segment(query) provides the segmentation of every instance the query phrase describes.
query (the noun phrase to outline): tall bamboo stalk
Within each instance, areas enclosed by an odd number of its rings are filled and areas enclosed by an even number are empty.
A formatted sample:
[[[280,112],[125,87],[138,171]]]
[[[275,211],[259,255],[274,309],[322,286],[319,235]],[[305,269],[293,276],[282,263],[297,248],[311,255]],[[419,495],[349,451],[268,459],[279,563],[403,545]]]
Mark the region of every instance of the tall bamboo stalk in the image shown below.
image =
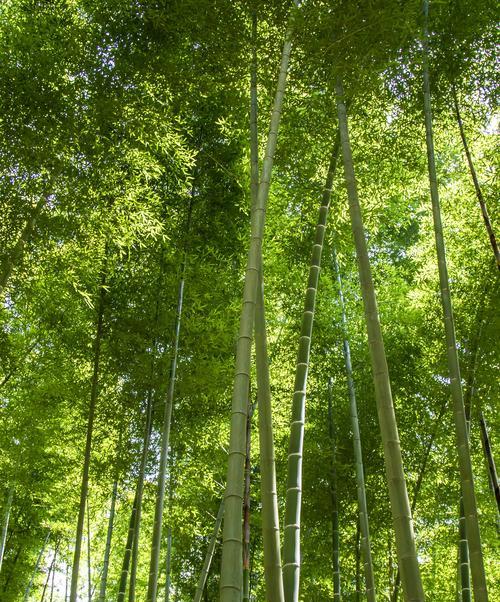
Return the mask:
[[[117,599],[118,602],[122,602],[125,600],[129,570],[130,566],[130,562],[134,540],[135,528],[135,518],[137,513],[139,492],[139,480],[137,480],[133,503],[131,511],[127,533],[127,537],[120,576]]]
[[[340,602],[341,598],[340,550],[339,525],[339,517],[337,487],[336,452],[336,442],[333,418],[332,387],[332,379],[328,379],[328,430],[332,449],[331,458],[331,477],[330,490],[332,506],[332,554],[333,576],[333,583],[334,591],[333,598],[334,602]]]
[[[142,507],[142,502],[144,487],[144,481],[152,427],[152,414],[153,410],[152,395],[152,390],[150,386],[148,393],[146,409],[146,417],[141,458],[137,483],[137,499],[136,510],[134,515],[131,557],[130,578],[128,601],[135,602],[136,579],[139,553],[139,542]]]
[[[471,153],[468,144],[462,119],[459,106],[456,90],[454,85],[452,85],[452,91],[455,113],[465,153],[477,198],[480,206],[483,219],[488,235],[495,259],[497,267],[500,271],[500,251],[498,245],[488,212],[486,204],[473,162]]]
[[[85,512],[85,507],[88,494],[88,485],[92,439],[96,405],[98,396],[99,372],[101,353],[101,342],[103,334],[103,326],[106,291],[106,262],[108,251],[107,244],[106,247],[104,265],[101,272],[99,291],[99,299],[97,311],[97,319],[96,332],[94,340],[93,369],[90,398],[88,412],[87,430],[83,470],[81,485],[79,510],[77,524],[74,555],[73,561],[70,596],[70,602],[77,602],[78,582]]]
[[[247,441],[246,444],[245,470],[245,479],[243,501],[243,589],[242,602],[249,602],[250,588],[250,497],[251,473],[251,424],[253,409],[250,399],[250,390],[249,392],[246,434]]]
[[[172,539],[172,532],[171,527],[167,527],[167,543],[166,566],[165,594],[165,602],[170,602],[171,577],[171,561]]]
[[[87,561],[88,583],[88,602],[92,602],[92,590],[91,567],[91,544],[90,521],[89,498],[87,493],[86,504],[87,530]]]
[[[490,483],[496,500],[498,510],[500,513],[500,490],[496,468],[487,427],[483,414],[480,411],[479,418],[481,437],[484,452],[488,467]]]
[[[29,216],[21,234],[10,254],[6,259],[0,273],[0,295],[4,292],[14,267],[18,264],[22,257],[23,251],[26,244],[31,239],[36,221],[40,214],[42,209],[48,200],[43,196],[31,209]]]
[[[190,197],[186,228],[186,239],[184,252],[180,270],[180,277],[174,326],[171,349],[171,357],[167,393],[165,401],[163,423],[160,446],[160,460],[155,509],[151,550],[147,598],[147,602],[156,602],[158,585],[160,550],[165,496],[167,467],[168,463],[170,430],[174,398],[181,322],[183,305],[186,270],[188,255],[188,248],[187,243],[191,222],[193,199],[193,192]]]
[[[488,598],[482,552],[470,452],[460,373],[451,296],[450,292],[438,188],[434,148],[428,56],[428,0],[424,0],[423,72],[424,106],[428,167],[439,275],[446,341],[448,366],[454,417],[461,482],[466,522],[466,529],[475,602],[485,602]]]
[[[269,364],[265,312],[262,255],[260,255],[260,273],[255,310],[255,321],[254,328],[257,383],[257,398],[259,418],[259,440],[261,488],[262,520],[265,590],[267,600],[273,602],[284,602],[283,584],[281,566],[280,535],[278,508],[272,417]],[[251,187],[252,207],[256,206],[259,186],[258,135],[257,123],[258,111],[257,82],[257,13],[254,5],[252,15],[252,49],[250,125]]]
[[[296,368],[288,456],[288,471],[285,516],[283,557],[283,577],[285,598],[286,602],[297,602],[299,594],[300,570],[300,522],[302,491],[302,464],[307,378],[316,298],[321,264],[321,260],[333,182],[340,146],[340,139],[337,133],[331,157],[317,223],[311,259],[303,312]]]
[[[6,505],[5,507],[4,518],[2,525],[2,531],[0,541],[0,573],[2,567],[6,544],[9,522],[14,493],[14,487],[10,486],[8,493]]]
[[[366,594],[368,602],[376,602],[375,584],[370,542],[369,525],[364,474],[361,440],[351,358],[350,347],[348,337],[348,329],[341,275],[334,247],[331,253],[338,286],[338,291],[340,303],[343,335],[343,351],[350,403],[351,428],[353,433],[353,443],[355,460],[357,492],[361,538],[361,546],[363,554],[363,560]]]
[[[220,588],[220,602],[241,602],[243,582],[242,559],[242,509],[245,445],[245,433],[247,409],[247,401],[250,373],[252,337],[263,238],[266,208],[286,80],[290,55],[292,30],[290,25],[286,33],[278,82],[260,183],[257,203],[252,212],[251,238],[244,284],[243,300],[236,354],[236,366],[232,402],[231,422],[225,502]]]
[[[350,142],[342,82],[338,77],[335,85],[341,142],[344,165],[344,174],[348,197],[352,229],[355,243],[368,337],[378,416],[383,445],[387,479],[396,541],[398,559],[406,599],[413,602],[425,600],[418,563],[410,507],[403,468],[397,425],[393,403],[388,369],[366,241],[358,195]]]
[[[466,523],[463,499],[463,497],[460,497],[459,512],[459,558],[460,578],[461,602],[472,602],[470,582],[470,562],[469,551],[466,528]]]
[[[53,557],[50,565],[49,568],[42,592],[42,594],[40,602],[44,602],[45,596],[49,581],[53,571],[55,571],[55,564],[60,541],[58,540],[55,548]]]
[[[214,553],[215,548],[217,541],[217,539],[221,525],[224,512],[224,500],[221,500],[213,531],[210,540],[198,582],[198,583],[193,602],[201,602],[206,583]]]
[[[442,405],[438,415],[435,420],[435,424],[426,446],[420,466],[417,479],[412,494],[411,513],[414,514],[417,504],[424,477],[425,476],[428,462],[432,448],[442,422],[442,419],[446,410],[448,400],[446,400]],[[401,580],[401,576],[399,568],[398,568],[391,597],[391,602],[397,602],[399,593],[399,588]]]
[[[100,583],[99,596],[98,598],[99,602],[105,602],[106,598],[107,578],[108,574],[113,530],[118,486],[118,474],[116,474],[113,484],[110,507],[110,511],[108,520],[108,524],[105,547],[103,565]]]
[[[32,586],[40,565],[42,557],[48,542],[51,534],[51,530],[49,529],[46,536],[37,558],[34,569],[29,582],[26,588],[24,593],[23,602],[27,602],[28,601]]]

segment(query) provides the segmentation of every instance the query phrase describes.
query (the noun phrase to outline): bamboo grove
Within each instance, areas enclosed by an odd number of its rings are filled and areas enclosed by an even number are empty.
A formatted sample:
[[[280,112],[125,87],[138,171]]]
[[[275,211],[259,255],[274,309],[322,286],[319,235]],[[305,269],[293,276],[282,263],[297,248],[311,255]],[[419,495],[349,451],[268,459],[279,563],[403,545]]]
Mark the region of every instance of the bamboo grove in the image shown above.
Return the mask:
[[[499,295],[497,107],[495,2],[439,0],[316,0],[260,2],[256,0],[4,0],[0,6],[0,601],[5,602],[194,602],[491,601],[500,597],[500,492],[496,468],[499,443]]]

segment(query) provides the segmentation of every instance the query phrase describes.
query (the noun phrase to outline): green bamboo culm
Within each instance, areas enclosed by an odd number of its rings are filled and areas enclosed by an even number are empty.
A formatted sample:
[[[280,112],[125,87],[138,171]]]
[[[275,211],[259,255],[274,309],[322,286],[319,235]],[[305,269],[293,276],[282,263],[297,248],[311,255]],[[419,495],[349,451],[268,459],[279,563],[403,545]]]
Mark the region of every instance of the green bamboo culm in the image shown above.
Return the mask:
[[[356,398],[348,333],[348,328],[342,282],[335,246],[332,250],[332,260],[338,287],[338,293],[340,304],[343,335],[343,351],[350,403],[350,413],[355,462],[358,506],[364,569],[366,597],[368,602],[375,602],[376,598],[374,572],[371,552],[369,526],[362,450]]]
[[[411,512],[403,468],[400,445],[386,357],[369,259],[357,189],[348,128],[347,115],[341,78],[337,77],[335,87],[346,186],[349,203],[349,209],[356,250],[371,360],[378,416],[383,446],[387,480],[396,541],[398,560],[406,602],[420,602],[425,600],[416,551]]]
[[[159,572],[160,550],[164,509],[169,446],[170,431],[174,400],[179,343],[183,304],[187,262],[188,258],[188,237],[191,226],[194,192],[194,187],[191,192],[188,209],[185,232],[185,246],[181,266],[175,318],[171,347],[171,352],[168,387],[164,407],[164,412],[160,448],[160,459],[155,508],[151,549],[147,597],[147,602],[156,602],[157,596]]]
[[[214,554],[216,544],[221,525],[224,512],[224,500],[222,500],[220,504],[214,527],[204,561],[198,582],[198,583],[193,602],[201,602],[204,590],[210,569],[211,564]]]
[[[112,537],[114,526],[114,521],[118,488],[118,476],[116,475],[113,483],[108,524],[105,547],[102,571],[100,581],[98,602],[105,602],[106,598],[107,579],[108,575],[111,547]]]
[[[71,579],[70,602],[77,602],[78,592],[79,566],[80,562],[86,503],[88,495],[90,462],[94,420],[99,389],[99,376],[101,353],[101,347],[104,325],[104,315],[106,292],[106,261],[108,254],[108,246],[106,243],[104,265],[101,271],[99,290],[99,299],[97,311],[97,319],[96,332],[94,340],[93,369],[87,424],[87,429],[80,495],[79,511],[78,515],[75,545]]]
[[[332,188],[340,146],[340,139],[337,133],[331,156],[316,228],[304,305],[296,368],[288,456],[288,471],[285,515],[283,559],[283,577],[285,602],[298,602],[300,577],[300,523],[302,488],[302,461],[305,415],[306,389],[315,304],[320,272],[321,260]]]
[[[225,502],[220,587],[220,602],[241,602],[243,583],[242,558],[242,510],[244,467],[246,440],[245,434],[251,359],[252,336],[259,275],[266,209],[277,138],[291,49],[292,25],[286,31],[276,92],[261,178],[259,185],[257,205],[253,208],[251,219],[251,238],[244,284],[243,301],[236,352],[236,366],[232,400],[232,406]]]
[[[452,306],[448,275],[435,162],[432,119],[428,51],[428,24],[429,2],[424,0],[423,6],[424,18],[423,53],[424,108],[428,165],[430,188],[439,274],[439,278],[446,339],[447,357],[454,417],[463,501],[464,505],[471,572],[475,602],[486,602],[488,598],[481,546],[481,542],[467,428],[463,397]]]
[[[283,584],[281,566],[280,534],[275,463],[268,350],[265,312],[262,255],[259,262],[260,271],[255,312],[255,348],[257,383],[257,396],[259,424],[261,494],[261,504],[264,568],[266,599],[270,602],[284,602]],[[258,113],[257,78],[257,13],[254,5],[252,13],[252,50],[250,124],[251,190],[252,207],[257,205],[259,182],[258,135],[257,121]]]
[[[333,598],[334,602],[340,602],[341,598],[340,550],[339,520],[336,460],[336,438],[333,417],[333,407],[332,392],[333,382],[331,377],[328,381],[328,426],[329,436],[332,448],[331,461],[331,479],[330,488],[332,507],[332,554],[333,576]]]
[[[0,539],[0,573],[2,567],[5,550],[6,542],[11,510],[14,494],[14,487],[12,486],[8,489],[8,494],[4,513],[4,517],[2,525],[2,531]]]

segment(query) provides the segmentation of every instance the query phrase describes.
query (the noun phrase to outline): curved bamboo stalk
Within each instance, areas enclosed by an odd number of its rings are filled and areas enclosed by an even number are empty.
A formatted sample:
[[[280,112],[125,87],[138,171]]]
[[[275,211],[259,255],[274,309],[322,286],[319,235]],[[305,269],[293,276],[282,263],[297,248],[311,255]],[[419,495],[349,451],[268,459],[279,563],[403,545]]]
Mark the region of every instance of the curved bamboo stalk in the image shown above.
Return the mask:
[[[440,285],[446,341],[448,367],[453,404],[458,456],[466,523],[466,529],[475,602],[486,602],[488,598],[479,527],[467,428],[455,332],[453,312],[449,283],[437,180],[434,149],[428,57],[428,0],[424,0],[424,14],[425,18],[423,42],[424,106],[428,167]]]
[[[230,438],[228,459],[227,482],[225,496],[225,516],[224,520],[220,588],[220,602],[240,602],[243,584],[242,569],[242,506],[245,448],[245,432],[247,409],[247,401],[250,373],[252,335],[254,324],[254,313],[257,295],[257,288],[266,208],[275,151],[291,48],[291,26],[286,34],[266,151],[258,194],[258,202],[252,213],[251,238],[246,270],[243,297],[243,306],[240,321],[240,328],[236,353],[236,366],[232,402]]]
[[[387,479],[394,527],[395,531],[398,560],[406,599],[415,602],[424,600],[424,595],[417,558],[411,514],[402,462],[400,445],[387,364],[381,328],[359,201],[352,157],[342,82],[338,77],[335,86],[344,168],[345,181],[348,195],[352,229],[355,242],[368,337],[378,416],[383,445]]]
[[[343,352],[349,392],[351,427],[353,434],[353,443],[355,460],[357,491],[361,537],[361,546],[363,555],[366,595],[368,602],[376,602],[375,583],[370,543],[369,525],[364,474],[362,449],[355,390],[348,333],[348,329],[341,275],[337,259],[335,248],[332,248],[332,254],[333,264],[338,286],[338,292],[340,301],[343,336]]]
[[[193,602],[201,602],[203,593],[213,557],[218,535],[221,525],[224,512],[224,501],[222,498],[219,508],[214,527],[201,571],[196,591]]]
[[[321,260],[332,187],[340,146],[340,141],[338,133],[332,153],[318,218],[309,271],[307,288],[305,298],[296,368],[288,456],[288,472],[285,515],[283,559],[283,577],[285,598],[286,602],[297,602],[299,593],[300,571],[300,521],[302,490],[302,463],[307,377],[316,297],[319,279]]]
[[[494,457],[492,451],[491,444],[486,423],[481,411],[479,414],[479,418],[481,437],[484,452],[488,467],[490,484],[492,488],[496,501],[498,510],[500,513],[500,490]]]

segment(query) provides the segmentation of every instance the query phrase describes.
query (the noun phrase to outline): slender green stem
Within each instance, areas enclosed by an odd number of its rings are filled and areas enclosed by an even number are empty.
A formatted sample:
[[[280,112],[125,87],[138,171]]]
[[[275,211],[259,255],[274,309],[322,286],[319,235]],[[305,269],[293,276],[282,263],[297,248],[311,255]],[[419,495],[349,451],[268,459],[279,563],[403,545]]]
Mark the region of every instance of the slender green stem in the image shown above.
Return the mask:
[[[252,338],[259,272],[260,268],[266,209],[271,177],[291,48],[291,26],[286,33],[277,88],[273,108],[257,203],[252,212],[251,238],[244,284],[243,303],[236,353],[236,366],[232,402],[230,437],[226,486],[220,588],[220,602],[241,602],[243,583],[242,556],[242,508],[245,450],[246,441],[245,433],[247,410],[247,401],[250,373]]]
[[[337,134],[332,153],[319,213],[311,259],[303,312],[296,368],[288,456],[288,470],[284,534],[283,563],[283,577],[285,598],[286,602],[297,602],[299,594],[300,572],[300,523],[302,488],[302,464],[307,378],[316,298],[321,264],[321,260],[332,187],[340,145],[340,140]]]
[[[446,341],[448,367],[452,399],[462,491],[466,522],[466,527],[473,587],[476,602],[486,602],[488,598],[481,543],[468,436],[457,348],[453,313],[448,274],[435,161],[431,104],[430,81],[428,59],[428,0],[424,0],[424,14],[425,18],[423,43],[424,107],[429,178],[440,286]]]
[[[371,552],[368,513],[366,496],[361,439],[358,416],[357,406],[348,333],[348,328],[341,276],[335,249],[332,249],[332,259],[337,281],[340,301],[343,335],[343,352],[349,393],[351,426],[353,434],[353,443],[355,460],[357,492],[361,538],[361,546],[363,554],[366,594],[368,602],[375,602],[376,598],[374,573]]]
[[[368,253],[358,195],[350,142],[342,82],[338,77],[335,86],[337,101],[337,108],[344,165],[344,173],[349,203],[350,216],[357,256],[373,376],[378,416],[383,445],[387,479],[395,534],[398,559],[406,599],[411,602],[424,601],[424,595],[417,558],[411,513],[403,468],[400,445],[385,351]]]
[[[341,598],[340,550],[339,523],[339,517],[337,487],[336,452],[336,441],[333,417],[332,388],[332,379],[330,378],[328,382],[328,418],[329,436],[332,448],[331,461],[331,477],[330,490],[332,506],[332,554],[333,576],[333,583],[334,591],[333,598],[334,602],[340,602]]]
[[[8,530],[11,510],[14,494],[14,488],[15,487],[11,486],[8,493],[6,505],[5,507],[4,518],[2,525],[2,531],[0,541],[0,573],[2,567],[6,544]]]
[[[214,553],[215,548],[223,517],[224,511],[224,500],[221,500],[213,531],[210,540],[202,568],[193,602],[201,602]]]

